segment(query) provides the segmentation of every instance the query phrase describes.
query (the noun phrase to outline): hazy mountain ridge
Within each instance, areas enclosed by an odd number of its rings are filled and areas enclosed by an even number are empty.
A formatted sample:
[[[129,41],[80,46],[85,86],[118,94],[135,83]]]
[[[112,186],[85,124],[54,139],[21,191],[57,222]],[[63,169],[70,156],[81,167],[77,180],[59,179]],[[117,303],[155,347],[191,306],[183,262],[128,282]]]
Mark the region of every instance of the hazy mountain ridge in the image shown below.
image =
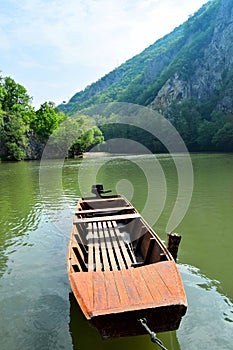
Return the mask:
[[[139,54],[86,88],[86,89],[74,95],[68,103],[59,107],[70,114],[74,114],[76,111],[96,103],[115,101],[120,101],[136,103],[147,105],[151,103],[168,80],[168,79],[178,75],[182,77],[185,73],[190,75],[191,68],[195,70],[194,62],[199,58],[193,60],[192,49],[195,55],[203,58],[204,52],[203,42],[209,46],[215,27],[215,23],[221,3],[227,1],[211,1],[205,5],[192,17],[186,22],[171,33],[160,39]]]
[[[148,106],[159,111],[170,121],[180,134],[190,151],[233,151],[233,4],[232,0],[213,0],[206,4],[183,24],[169,34],[157,41],[142,52],[82,91],[74,95],[70,101],[59,107],[65,112],[72,115],[85,108],[102,103],[111,102],[128,102],[141,105]],[[103,130],[106,139],[114,130],[109,131]],[[163,148],[155,146],[151,151],[158,152]]]
[[[185,99],[196,98],[200,100],[204,100],[212,98],[214,94],[216,99],[219,95],[218,105],[222,105],[223,109],[225,109],[227,100],[228,102],[228,107],[226,112],[231,112],[229,101],[232,95],[232,86],[229,85],[229,80],[232,75],[233,61],[233,3],[229,0],[217,1],[220,5],[214,23],[213,33],[212,33],[210,42],[204,47],[200,48],[201,50],[200,55],[203,57],[197,58],[193,61],[193,73],[188,77],[183,77],[181,73],[178,71],[166,81],[165,85],[159,91],[153,103],[156,106],[161,104],[167,106],[175,99]]]

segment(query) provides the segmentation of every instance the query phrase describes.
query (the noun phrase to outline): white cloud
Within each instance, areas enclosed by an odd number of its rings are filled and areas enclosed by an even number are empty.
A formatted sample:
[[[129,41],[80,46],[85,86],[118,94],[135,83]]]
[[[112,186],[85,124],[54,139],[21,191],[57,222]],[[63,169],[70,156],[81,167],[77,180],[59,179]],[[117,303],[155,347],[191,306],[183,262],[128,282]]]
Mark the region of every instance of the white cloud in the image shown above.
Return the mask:
[[[1,71],[7,70],[11,76],[15,76],[20,79],[19,83],[32,87],[32,94],[36,100],[40,100],[46,92],[49,99],[58,103],[69,94],[73,94],[86,85],[94,81],[131,57],[140,52],[156,40],[169,32],[176,26],[183,22],[206,1],[200,0],[142,0],[72,0],[65,2],[61,0],[9,0],[1,10],[0,19],[1,52],[2,64]],[[68,88],[65,90],[63,79],[69,79],[66,85],[72,87],[73,91]],[[43,89],[43,80],[46,85]]]

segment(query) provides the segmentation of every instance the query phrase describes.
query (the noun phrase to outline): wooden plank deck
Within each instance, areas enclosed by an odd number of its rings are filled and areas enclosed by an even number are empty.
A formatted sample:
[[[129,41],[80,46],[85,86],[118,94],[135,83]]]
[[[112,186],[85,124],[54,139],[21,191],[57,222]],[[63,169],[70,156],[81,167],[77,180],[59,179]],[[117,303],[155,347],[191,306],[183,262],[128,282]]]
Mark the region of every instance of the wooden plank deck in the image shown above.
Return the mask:
[[[121,238],[120,246],[121,246],[124,251],[126,246],[127,250],[127,253],[124,255],[129,256],[131,262],[130,263],[132,267],[132,264],[136,264],[137,262],[134,251],[133,250],[132,245],[130,241],[125,241],[123,240],[125,239]],[[114,228],[115,233],[118,238],[119,240],[122,236],[117,225],[116,221],[111,221],[112,225]]]
[[[88,236],[88,271],[94,271],[95,267],[94,262],[94,239],[92,230],[92,226],[90,227],[89,228],[88,233],[87,238]]]
[[[118,313],[135,310],[158,307],[177,304],[186,302],[186,298],[182,287],[182,283],[174,261],[167,261],[132,269],[111,272],[107,271],[88,273],[83,272],[71,275],[71,283],[76,285],[76,289],[75,294],[79,301],[81,307],[87,318],[114,313]],[[171,288],[170,280],[175,281],[176,287],[176,295],[174,295],[173,288]],[[88,285],[92,293],[88,294],[83,286]]]
[[[87,227],[88,247],[88,271],[107,271],[122,270],[131,268],[136,262],[136,258],[130,245],[129,242],[125,242],[122,235],[119,230],[116,221],[112,220],[110,221],[105,221],[89,222]]]
[[[100,332],[103,337],[114,337],[144,334],[145,331],[136,320],[146,317],[153,330],[157,332],[177,329],[181,318],[185,313],[187,306],[187,302],[180,275],[176,265],[166,248],[157,236],[128,201],[121,198],[89,198],[80,201],[76,207],[69,244],[67,260],[68,266],[68,275],[73,293],[84,315]],[[161,253],[165,254],[165,258],[161,259]]]
[[[111,238],[110,237],[110,233],[108,231],[107,223],[105,222],[103,222],[98,224],[101,225],[102,225],[103,228],[106,241],[106,245],[108,252],[111,268],[111,270],[117,270],[118,268],[118,267],[115,256],[116,252],[114,255],[114,248],[112,244]]]
[[[101,224],[101,222],[96,222],[98,223],[93,223],[93,225],[98,232],[99,241],[99,245],[100,251],[102,256],[103,266],[104,271],[110,271],[111,269],[109,256],[106,247],[107,249],[106,242],[105,233]],[[98,253],[97,251],[96,253]]]
[[[132,262],[128,254],[127,249],[119,232],[115,231],[113,227],[117,225],[115,221],[109,221],[105,224],[107,224],[108,229],[115,255],[120,269],[122,270],[126,268],[130,268],[132,264]]]

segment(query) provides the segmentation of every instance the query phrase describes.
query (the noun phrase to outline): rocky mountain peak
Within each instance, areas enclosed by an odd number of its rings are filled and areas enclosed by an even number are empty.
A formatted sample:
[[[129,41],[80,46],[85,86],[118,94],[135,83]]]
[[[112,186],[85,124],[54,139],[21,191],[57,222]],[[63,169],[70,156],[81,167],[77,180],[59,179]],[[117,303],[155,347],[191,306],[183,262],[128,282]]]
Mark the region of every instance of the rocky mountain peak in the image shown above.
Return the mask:
[[[233,71],[233,4],[231,0],[223,0],[219,2],[219,8],[216,17],[213,21],[213,29],[208,43],[203,42],[203,45],[199,49],[200,51],[197,58],[193,62],[192,74],[184,78],[180,71],[176,71],[165,83],[161,88],[152,103],[153,106],[163,106],[167,107],[172,101],[179,101],[184,99],[193,98],[204,100],[208,98],[214,93],[221,89],[225,90],[224,96],[218,105],[221,110],[221,105],[224,110],[230,112],[232,108],[230,102],[232,94],[232,89],[226,86],[226,79],[229,79],[230,72]]]

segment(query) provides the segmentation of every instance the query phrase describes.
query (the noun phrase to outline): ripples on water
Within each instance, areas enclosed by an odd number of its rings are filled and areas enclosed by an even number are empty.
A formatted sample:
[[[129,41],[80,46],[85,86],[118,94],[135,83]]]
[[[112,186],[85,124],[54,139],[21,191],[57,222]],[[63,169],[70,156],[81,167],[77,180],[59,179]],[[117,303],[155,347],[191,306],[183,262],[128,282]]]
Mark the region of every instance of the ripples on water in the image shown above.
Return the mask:
[[[206,276],[202,275],[197,268],[186,265],[179,265],[179,267],[186,292],[188,301],[188,310],[187,314],[183,319],[180,328],[177,333],[181,348],[182,349],[205,349],[216,350],[223,349],[228,350],[232,349],[233,319],[233,302],[218,291],[221,287],[220,282],[208,279]]]
[[[66,269],[66,254],[71,221],[76,203],[80,193],[77,183],[79,162],[72,161],[66,163],[63,169],[62,191],[55,177],[50,176],[50,180],[46,184],[46,191],[40,191],[38,171],[39,167],[38,163],[28,163],[18,166],[5,164],[8,169],[2,176],[0,166],[0,178],[2,186],[7,175],[8,183],[1,192],[0,201],[2,205],[1,228],[0,238],[1,244],[1,254],[0,267],[3,275],[0,280],[0,350],[7,350],[38,350],[74,349],[83,350],[89,349],[122,350],[135,349],[139,350],[156,349],[147,336],[108,341],[102,341],[97,333],[84,319],[70,291]],[[189,307],[178,331],[158,335],[169,350],[194,350],[198,349],[217,350],[232,350],[233,318],[233,307],[232,300],[224,295],[222,287],[224,282],[209,279],[195,267],[179,264],[187,295]],[[192,210],[198,213],[197,224],[200,219],[199,208],[213,211],[216,215],[215,225],[223,225],[216,203],[214,184],[210,182],[212,190],[208,195],[208,188],[203,196],[203,191],[210,178],[205,173],[197,180],[203,182],[203,186],[196,188]],[[186,232],[180,254],[182,261],[192,260],[194,265],[200,262],[202,246],[198,245],[199,255],[195,255],[195,226],[191,232],[192,216],[182,228],[182,232]],[[136,177],[135,168],[131,171],[129,164],[118,160],[118,168],[124,167],[129,176]],[[111,182],[106,171],[100,175],[107,184]],[[135,186],[139,192],[141,177]],[[95,161],[85,165],[90,170]],[[220,265],[216,263],[210,270],[211,272]],[[226,209],[230,199],[229,194],[226,198]],[[48,175],[53,174],[48,163]],[[163,160],[169,164],[169,159],[165,156]],[[56,163],[52,163],[52,169],[56,169]],[[214,232],[214,222],[211,226],[211,232]],[[223,192],[221,187],[220,195],[221,201]],[[231,190],[228,185],[228,191],[228,195]],[[225,244],[219,240],[218,244]],[[207,238],[202,237],[202,242]],[[208,200],[213,207],[209,206]]]

